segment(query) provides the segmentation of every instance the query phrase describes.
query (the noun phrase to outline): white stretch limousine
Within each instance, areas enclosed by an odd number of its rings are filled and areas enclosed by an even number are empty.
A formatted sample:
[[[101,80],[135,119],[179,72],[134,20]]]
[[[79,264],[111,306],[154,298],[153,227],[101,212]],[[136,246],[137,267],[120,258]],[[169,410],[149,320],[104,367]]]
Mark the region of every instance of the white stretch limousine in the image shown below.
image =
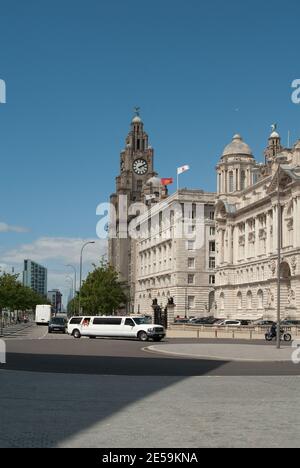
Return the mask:
[[[81,317],[74,317],[69,320],[68,325],[68,334],[78,339],[82,337],[87,337],[91,338],[102,337],[127,338],[136,338],[142,341],[148,341],[150,338],[157,342],[162,340],[166,334],[164,327],[157,325],[150,324],[147,318],[141,316],[119,317],[115,317],[98,316],[94,317],[88,316],[83,316]]]

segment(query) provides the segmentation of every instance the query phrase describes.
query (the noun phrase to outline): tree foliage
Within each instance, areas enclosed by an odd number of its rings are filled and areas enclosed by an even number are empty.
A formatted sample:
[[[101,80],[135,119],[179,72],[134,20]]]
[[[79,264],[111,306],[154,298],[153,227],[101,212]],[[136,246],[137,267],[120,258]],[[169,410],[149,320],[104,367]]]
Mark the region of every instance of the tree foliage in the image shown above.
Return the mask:
[[[126,285],[118,280],[118,275],[115,269],[103,261],[98,268],[95,264],[94,267],[94,271],[89,274],[81,289],[81,306],[83,309],[84,313],[92,315],[111,315],[127,303],[128,299],[126,292]],[[74,303],[78,306],[78,298],[76,298],[70,306],[74,309]]]
[[[22,285],[18,280],[19,275],[15,275],[4,273],[0,276],[0,310],[6,309],[15,310],[29,310],[34,309],[36,305],[40,304],[44,304],[48,302],[45,298],[29,288]]]

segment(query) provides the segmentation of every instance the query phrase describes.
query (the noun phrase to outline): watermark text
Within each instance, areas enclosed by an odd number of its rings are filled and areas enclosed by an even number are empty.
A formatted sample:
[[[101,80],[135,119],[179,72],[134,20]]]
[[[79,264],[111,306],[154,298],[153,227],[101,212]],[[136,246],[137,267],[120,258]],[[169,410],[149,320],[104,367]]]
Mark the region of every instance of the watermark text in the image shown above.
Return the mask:
[[[6,84],[4,80],[2,79],[0,79],[0,105],[2,104],[6,104]]]

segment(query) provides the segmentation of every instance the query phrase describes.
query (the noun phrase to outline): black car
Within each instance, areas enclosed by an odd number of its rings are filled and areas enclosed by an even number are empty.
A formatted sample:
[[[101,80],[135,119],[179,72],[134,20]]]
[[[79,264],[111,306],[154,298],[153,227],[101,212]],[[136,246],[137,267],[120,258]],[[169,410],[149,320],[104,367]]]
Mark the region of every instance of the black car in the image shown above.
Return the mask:
[[[64,335],[66,332],[66,330],[67,324],[65,319],[60,317],[55,317],[51,319],[48,326],[48,333],[59,332],[63,333]]]
[[[280,323],[284,326],[290,326],[290,327],[294,326],[299,327],[300,325],[300,321],[298,320],[284,320]]]

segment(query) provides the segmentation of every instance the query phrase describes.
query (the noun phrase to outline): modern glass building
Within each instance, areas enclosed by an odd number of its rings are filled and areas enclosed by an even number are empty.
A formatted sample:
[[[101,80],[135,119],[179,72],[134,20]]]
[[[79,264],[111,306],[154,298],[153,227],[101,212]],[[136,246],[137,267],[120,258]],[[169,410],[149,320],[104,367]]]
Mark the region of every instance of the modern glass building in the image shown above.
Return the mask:
[[[33,260],[26,259],[24,262],[23,281],[23,285],[28,287],[40,294],[47,297],[47,269],[37,263],[32,261]]]
[[[59,290],[55,289],[54,290],[48,291],[48,299],[51,303],[54,311],[56,313],[58,313],[62,311],[62,294]]]

